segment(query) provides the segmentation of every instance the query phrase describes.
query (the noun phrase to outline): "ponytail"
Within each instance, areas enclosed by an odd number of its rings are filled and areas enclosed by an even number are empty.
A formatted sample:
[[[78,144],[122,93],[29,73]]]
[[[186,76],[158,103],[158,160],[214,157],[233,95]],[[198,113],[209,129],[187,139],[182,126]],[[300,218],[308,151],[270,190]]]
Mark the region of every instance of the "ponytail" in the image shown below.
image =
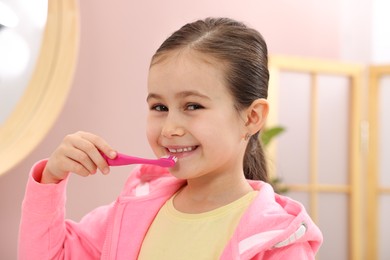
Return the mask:
[[[264,150],[260,141],[258,137],[259,133],[258,133],[250,137],[245,153],[244,158],[244,174],[247,179],[256,180],[260,180],[268,183],[268,176],[267,167],[266,163]]]

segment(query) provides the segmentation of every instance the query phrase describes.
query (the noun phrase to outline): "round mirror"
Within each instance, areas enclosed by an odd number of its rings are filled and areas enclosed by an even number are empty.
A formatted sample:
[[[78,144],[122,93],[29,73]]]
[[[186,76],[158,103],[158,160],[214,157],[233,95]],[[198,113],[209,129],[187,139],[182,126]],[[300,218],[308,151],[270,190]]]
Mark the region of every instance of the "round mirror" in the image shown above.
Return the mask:
[[[0,102],[1,106],[0,113],[0,126],[7,119],[17,104],[27,86],[33,72],[39,53],[43,34],[47,17],[47,0],[37,0],[33,2],[24,0],[0,0]]]
[[[27,156],[39,143],[45,136],[55,121],[65,101],[71,84],[77,56],[78,40],[78,12],[76,0],[33,1],[25,0],[0,0],[0,103],[1,107],[0,118],[0,175],[6,172]],[[41,27],[41,36],[37,31]],[[37,10],[34,14],[31,10]]]

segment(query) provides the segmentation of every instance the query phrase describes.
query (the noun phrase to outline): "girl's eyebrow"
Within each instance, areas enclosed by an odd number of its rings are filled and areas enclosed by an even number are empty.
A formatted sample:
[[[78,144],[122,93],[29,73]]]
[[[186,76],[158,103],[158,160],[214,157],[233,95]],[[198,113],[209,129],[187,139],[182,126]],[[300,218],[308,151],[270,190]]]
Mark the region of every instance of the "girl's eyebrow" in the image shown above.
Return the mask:
[[[186,97],[193,96],[202,98],[206,99],[210,99],[209,97],[197,91],[183,91],[176,94],[176,96],[180,98],[184,98]]]
[[[149,100],[154,98],[155,99],[161,99],[161,96],[157,94],[151,93],[149,93],[146,99],[146,101],[150,101]]]
[[[206,99],[210,99],[211,98],[197,91],[184,91],[177,93],[175,96],[178,98],[183,98],[191,96],[198,97]],[[158,94],[154,93],[149,93],[146,100],[147,101],[150,99],[154,98],[155,99],[162,99],[162,96]]]

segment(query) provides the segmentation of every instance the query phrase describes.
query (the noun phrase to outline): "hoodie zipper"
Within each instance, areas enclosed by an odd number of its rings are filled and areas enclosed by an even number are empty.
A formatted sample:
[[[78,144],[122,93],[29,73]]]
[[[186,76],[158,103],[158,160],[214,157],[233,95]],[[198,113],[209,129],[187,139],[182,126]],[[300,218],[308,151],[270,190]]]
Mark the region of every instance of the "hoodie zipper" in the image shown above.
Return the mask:
[[[117,249],[119,237],[120,229],[122,221],[123,213],[124,209],[124,205],[120,203],[117,198],[114,204],[113,208],[112,215],[108,221],[107,234],[105,245],[104,245],[101,259],[104,260],[112,260],[116,259]]]

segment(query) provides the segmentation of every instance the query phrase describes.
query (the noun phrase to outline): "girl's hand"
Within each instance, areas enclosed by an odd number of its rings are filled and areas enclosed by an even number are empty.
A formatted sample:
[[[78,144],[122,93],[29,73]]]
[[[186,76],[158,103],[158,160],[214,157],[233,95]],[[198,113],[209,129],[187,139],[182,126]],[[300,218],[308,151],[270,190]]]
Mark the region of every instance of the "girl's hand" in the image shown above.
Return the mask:
[[[72,172],[81,176],[88,176],[96,173],[97,168],[104,174],[108,174],[110,170],[106,161],[100,153],[100,151],[112,159],[116,157],[116,152],[107,143],[107,142],[100,137],[90,133],[84,132],[78,132],[66,136],[58,147],[50,157],[42,174],[41,183],[57,183],[64,179]]]

